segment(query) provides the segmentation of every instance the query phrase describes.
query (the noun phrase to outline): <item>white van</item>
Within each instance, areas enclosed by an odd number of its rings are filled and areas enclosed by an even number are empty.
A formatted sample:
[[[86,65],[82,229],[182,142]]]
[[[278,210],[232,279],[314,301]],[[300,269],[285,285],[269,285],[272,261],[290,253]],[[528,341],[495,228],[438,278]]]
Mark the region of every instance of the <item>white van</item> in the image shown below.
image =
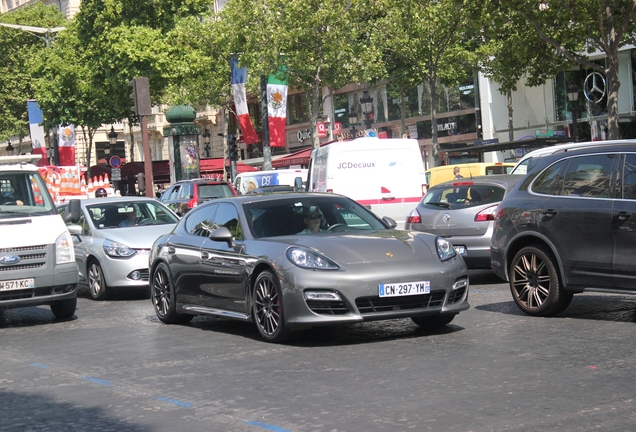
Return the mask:
[[[0,237],[1,241],[0,260],[0,310],[22,307],[48,305],[57,319],[68,319],[75,314],[77,300],[78,268],[75,262],[73,240],[64,221],[57,211],[46,185],[35,164],[42,157],[38,155],[24,155],[22,156],[0,156]],[[69,216],[66,221],[80,221],[80,205],[78,200],[74,200],[69,206]]]
[[[425,191],[425,171],[420,148],[416,139],[381,139],[374,137],[362,137],[355,140],[331,143],[313,151],[311,156],[308,191],[337,193],[348,197],[369,208],[379,217],[387,216],[397,221],[397,229],[403,229],[406,216],[420,201]]]
[[[295,182],[295,178],[300,177],[304,183],[307,179],[308,169],[282,169],[280,170],[273,170],[246,172],[238,174],[234,181],[234,187],[239,193],[244,194],[258,188],[265,188],[269,186],[283,185],[294,186]]]

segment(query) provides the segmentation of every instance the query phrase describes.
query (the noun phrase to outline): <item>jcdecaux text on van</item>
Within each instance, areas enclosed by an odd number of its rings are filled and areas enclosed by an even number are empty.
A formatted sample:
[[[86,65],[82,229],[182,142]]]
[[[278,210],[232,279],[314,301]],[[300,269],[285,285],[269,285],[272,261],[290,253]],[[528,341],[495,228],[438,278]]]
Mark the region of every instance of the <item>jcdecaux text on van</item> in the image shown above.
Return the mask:
[[[368,168],[375,168],[375,162],[354,163],[352,162],[341,162],[337,167],[337,169]]]

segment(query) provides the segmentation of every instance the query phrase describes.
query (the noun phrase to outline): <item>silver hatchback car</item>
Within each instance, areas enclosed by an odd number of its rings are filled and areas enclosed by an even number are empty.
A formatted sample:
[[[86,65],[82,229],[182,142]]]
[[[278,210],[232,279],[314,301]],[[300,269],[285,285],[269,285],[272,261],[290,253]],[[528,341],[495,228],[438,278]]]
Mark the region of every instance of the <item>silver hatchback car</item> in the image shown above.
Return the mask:
[[[159,237],[172,231],[179,219],[169,208],[153,198],[139,197],[114,197],[112,198],[97,198],[81,200],[82,215],[78,223],[67,226],[74,239],[75,258],[79,269],[79,281],[88,285],[91,296],[96,300],[106,299],[111,293],[113,288],[149,289],[149,251],[154,241]],[[60,213],[65,211],[66,206],[57,206]]]
[[[431,188],[422,199],[418,205],[407,217],[404,229],[426,232],[444,237],[449,241],[464,260],[469,269],[487,269],[491,268],[490,246],[494,223],[494,211],[508,191],[522,179],[525,175],[509,175],[502,174],[475,177],[469,180],[462,179],[442,183]]]

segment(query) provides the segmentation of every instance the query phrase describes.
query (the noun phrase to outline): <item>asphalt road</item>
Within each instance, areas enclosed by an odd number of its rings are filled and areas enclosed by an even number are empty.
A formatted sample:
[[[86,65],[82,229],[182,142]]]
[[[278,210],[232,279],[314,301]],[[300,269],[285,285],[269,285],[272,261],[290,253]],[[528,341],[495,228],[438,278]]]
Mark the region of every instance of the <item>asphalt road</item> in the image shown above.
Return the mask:
[[[446,328],[435,331],[422,329],[405,319],[307,331],[302,339],[289,345],[273,345],[261,341],[253,325],[199,316],[189,325],[166,326],[157,321],[149,299],[141,295],[119,295],[114,301],[94,302],[82,290],[75,319],[57,322],[47,307],[6,311],[0,318],[0,431],[502,431],[573,430],[630,431],[636,429],[635,348],[636,297],[587,294],[575,297],[570,307],[556,319],[532,318],[521,313],[512,302],[507,286],[488,271],[471,273],[470,310],[462,313]]]

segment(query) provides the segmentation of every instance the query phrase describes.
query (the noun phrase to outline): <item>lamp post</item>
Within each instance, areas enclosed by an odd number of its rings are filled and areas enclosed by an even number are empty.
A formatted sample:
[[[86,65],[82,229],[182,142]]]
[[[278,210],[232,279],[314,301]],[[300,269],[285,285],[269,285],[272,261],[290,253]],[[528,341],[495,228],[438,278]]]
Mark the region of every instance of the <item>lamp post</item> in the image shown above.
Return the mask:
[[[356,139],[356,130],[355,126],[357,123],[357,113],[353,106],[350,109],[348,116],[350,127],[351,125],[351,132],[352,138]]]
[[[575,83],[571,82],[567,87],[567,93],[570,104],[572,115],[572,137],[574,141],[578,141],[577,127],[578,109],[578,104],[579,88]]]
[[[364,89],[363,95],[359,101],[361,105],[363,114],[365,119],[365,125],[366,129],[370,129],[372,121],[370,116],[373,111],[373,98],[369,96],[368,91]]]
[[[118,134],[114,131],[114,127],[112,126],[111,125],[111,130],[108,134],[107,136],[109,140],[109,143],[105,145],[103,149],[106,156],[110,155],[111,151],[111,149],[115,147],[116,146]]]
[[[210,139],[211,135],[209,130],[205,129],[202,134],[204,146],[205,154],[208,159],[210,156],[210,149],[211,151],[210,144]]]

